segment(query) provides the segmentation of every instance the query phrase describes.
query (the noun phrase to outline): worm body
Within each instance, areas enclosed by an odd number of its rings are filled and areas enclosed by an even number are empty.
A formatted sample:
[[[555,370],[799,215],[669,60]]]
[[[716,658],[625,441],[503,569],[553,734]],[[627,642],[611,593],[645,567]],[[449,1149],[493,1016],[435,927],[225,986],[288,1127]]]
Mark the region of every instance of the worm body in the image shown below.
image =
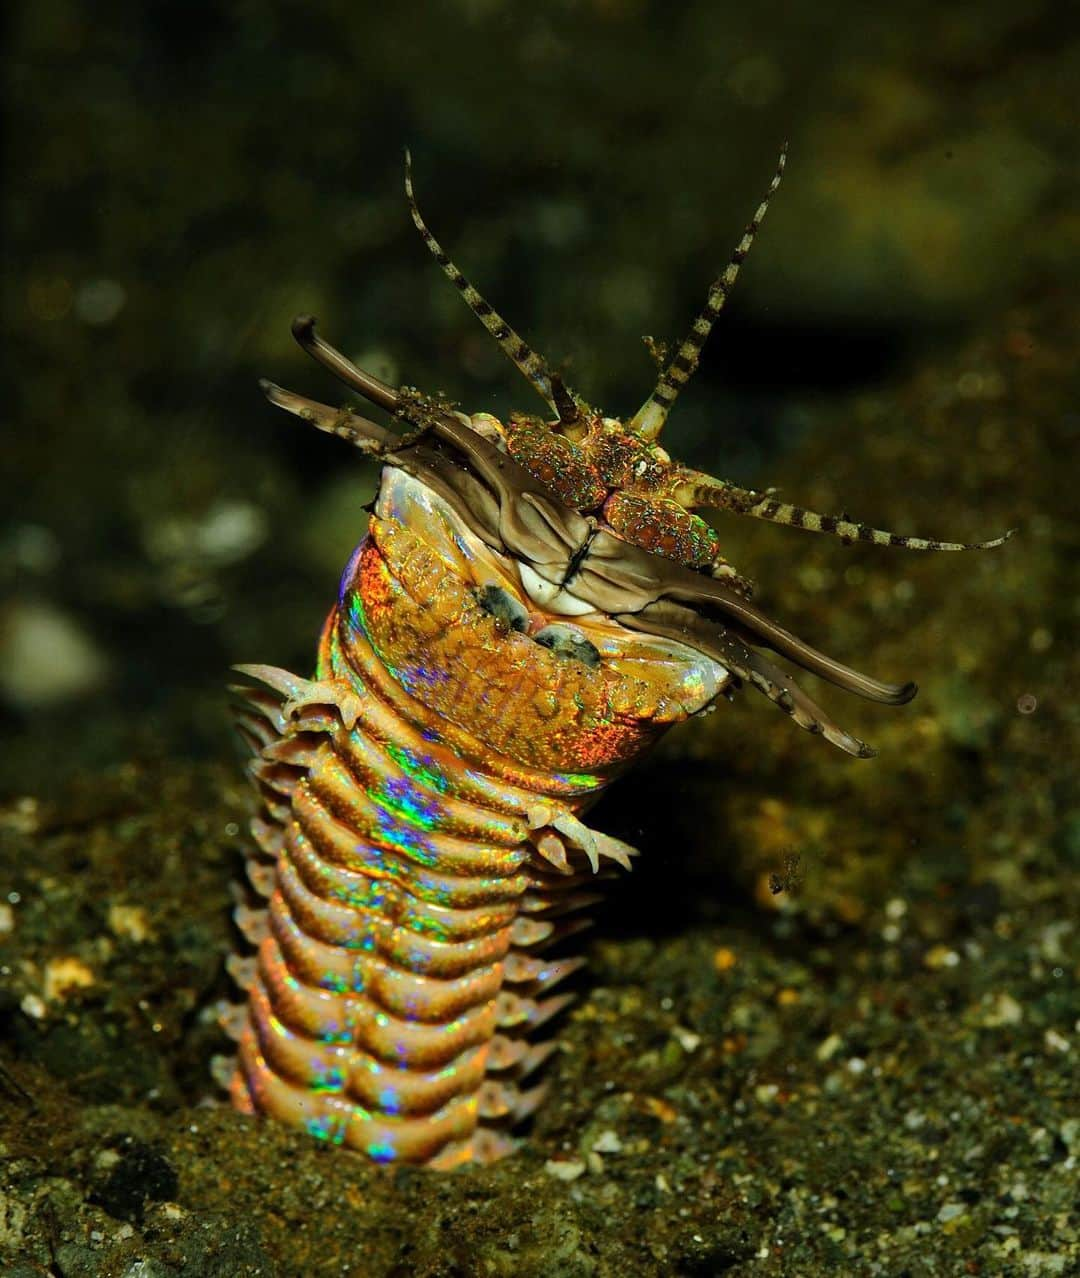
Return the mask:
[[[842,537],[925,550],[965,550],[962,544],[899,537],[844,518],[821,516],[691,470],[672,460],[656,440],[765,214],[765,200],[687,337],[639,412],[625,422],[592,410],[482,299],[435,241],[417,210],[407,168],[406,188],[414,221],[435,259],[556,417],[465,415],[439,399],[384,385],[324,342],[307,316],[294,321],[294,335],[317,360],[406,429],[401,433],[265,383],[270,401],[384,461],[372,518],[343,575],[310,680],[265,665],[237,667],[253,682],[235,690],[262,809],[251,825],[255,845],[233,917],[253,952],[228,963],[247,1000],[221,1017],[239,1049],[219,1073],[239,1110],[274,1117],[383,1162],[445,1168],[500,1158],[514,1147],[513,1131],[544,1095],[539,1069],[554,1047],[542,1030],[573,996],[556,988],[581,965],[563,943],[583,927],[595,884],[618,866],[628,870],[634,849],[584,824],[588,804],[667,729],[744,685],[761,693],[799,724],[858,758],[873,754],[800,689],[777,657],[871,700],[898,705],[914,696],[914,684],[885,684],[824,656],[751,603],[751,584],[720,555],[720,536],[692,510],[706,506]]]
[[[540,609],[432,491],[400,471],[387,470],[370,530],[343,575],[339,602],[326,622],[314,681],[248,666],[265,688],[248,692],[243,724],[258,753],[253,771],[264,799],[250,884],[271,896],[263,908],[244,907],[243,927],[258,943],[257,961],[246,972],[249,994],[231,1095],[238,1108],[270,1114],[382,1161],[424,1162],[439,1168],[494,1158],[510,1149],[509,1127],[533,1110],[543,1091],[531,1078],[552,1046],[531,1039],[571,996],[550,992],[581,963],[546,954],[581,925],[579,910],[594,898],[583,889],[604,858],[628,864],[629,848],[588,829],[576,816],[603,785],[670,724],[709,704],[727,678],[722,666],[678,643],[635,634],[603,619],[572,628]],[[554,625],[566,649],[546,643]]]

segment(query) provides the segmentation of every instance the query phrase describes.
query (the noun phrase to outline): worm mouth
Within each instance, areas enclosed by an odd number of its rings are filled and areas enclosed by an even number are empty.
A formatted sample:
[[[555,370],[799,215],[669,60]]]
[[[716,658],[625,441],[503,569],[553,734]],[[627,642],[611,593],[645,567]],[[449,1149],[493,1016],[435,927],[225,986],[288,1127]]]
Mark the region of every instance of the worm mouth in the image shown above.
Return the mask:
[[[915,683],[888,684],[861,673],[824,654],[773,620],[724,580],[684,566],[618,538],[591,517],[565,506],[492,440],[472,427],[471,420],[446,402],[411,390],[395,390],[358,368],[316,334],[314,319],[300,316],[293,324],[293,333],[308,352],[354,390],[392,415],[409,429],[400,435],[346,408],[337,410],[266,382],[260,383],[271,402],[322,430],[343,437],[358,449],[410,474],[436,492],[474,534],[497,554],[510,554],[545,581],[564,584],[587,608],[607,614],[629,629],[679,641],[724,665],[738,680],[762,693],[805,730],[820,735],[854,757],[871,757],[875,750],[837,725],[762,648],[848,692],[878,703],[898,705],[911,701],[917,691]]]

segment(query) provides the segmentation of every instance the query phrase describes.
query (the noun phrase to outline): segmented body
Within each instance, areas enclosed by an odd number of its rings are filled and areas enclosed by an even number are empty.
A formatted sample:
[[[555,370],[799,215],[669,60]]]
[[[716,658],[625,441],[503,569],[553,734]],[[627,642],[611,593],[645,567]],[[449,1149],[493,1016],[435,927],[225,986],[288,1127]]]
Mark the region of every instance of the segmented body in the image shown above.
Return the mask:
[[[270,691],[251,690],[244,724],[257,753],[252,768],[265,802],[254,829],[261,852],[248,874],[255,891],[271,894],[267,906],[241,905],[239,921],[259,947],[255,963],[233,964],[251,996],[239,1022],[239,1064],[231,1085],[234,1104],[304,1126],[316,1136],[361,1150],[377,1161],[421,1162],[440,1168],[498,1157],[513,1146],[508,1129],[537,1105],[544,1087],[531,1076],[552,1047],[531,1038],[573,996],[549,992],[581,962],[545,952],[582,926],[578,911],[595,898],[583,889],[604,857],[626,864],[630,849],[585,827],[576,814],[663,729],[709,703],[727,679],[722,666],[680,644],[633,634],[601,619],[579,631],[595,662],[564,655],[536,641],[555,619],[530,600],[511,566],[494,558],[432,492],[398,470],[387,469],[370,531],[343,576],[340,598],[324,629],[314,682],[251,666]],[[495,586],[528,616],[511,629],[481,601]]]
[[[627,422],[590,409],[482,298],[438,245],[417,210],[407,166],[406,196],[425,243],[482,323],[556,414],[555,420],[463,414],[412,389],[393,390],[319,339],[310,316],[295,320],[293,334],[318,361],[409,429],[403,434],[264,382],[270,401],[385,462],[373,519],[342,578],[339,600],[324,628],[314,680],[264,666],[238,667],[265,687],[244,689],[240,725],[255,754],[251,767],[264,807],[252,825],[257,847],[234,918],[257,953],[229,964],[249,1000],[221,1018],[240,1050],[218,1073],[239,1109],[273,1116],[382,1161],[445,1167],[500,1157],[513,1147],[512,1129],[543,1095],[534,1073],[552,1048],[534,1035],[571,997],[550,992],[581,963],[560,955],[558,944],[585,925],[580,914],[605,861],[629,868],[632,848],[588,828],[580,818],[591,799],[672,724],[708,707],[721,692],[744,685],[762,693],[798,724],[858,758],[874,752],[835,723],[763,648],[867,699],[897,706],[911,699],[916,686],[882,683],[821,654],[750,603],[751,584],[720,555],[720,535],[692,511],[703,506],[880,545],[951,551],[999,545],[1008,536],[973,545],[899,536],[848,519],[823,516],[700,473],[675,462],[656,441],[669,411],[692,371],[767,208],[768,195],[649,399]]]

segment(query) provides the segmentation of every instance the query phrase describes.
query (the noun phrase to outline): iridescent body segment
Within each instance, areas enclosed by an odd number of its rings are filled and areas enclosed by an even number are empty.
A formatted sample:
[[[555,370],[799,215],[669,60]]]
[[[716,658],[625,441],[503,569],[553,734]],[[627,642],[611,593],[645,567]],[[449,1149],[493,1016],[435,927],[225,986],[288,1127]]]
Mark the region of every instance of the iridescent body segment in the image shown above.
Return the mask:
[[[883,683],[818,652],[751,603],[752,584],[722,558],[720,534],[693,511],[703,507],[880,545],[944,551],[989,547],[898,536],[843,517],[827,517],[688,469],[656,442],[668,412],[690,376],[781,178],[783,155],[768,193],[690,331],[639,412],[626,421],[590,409],[473,288],[435,240],[417,209],[408,168],[405,186],[414,222],[447,277],[557,417],[465,415],[440,399],[383,384],[319,338],[310,316],[294,320],[295,337],[321,364],[407,429],[402,433],[264,382],[271,402],[385,462],[373,516],[343,575],[339,598],[324,627],[313,680],[261,665],[237,668],[263,686],[241,688],[240,727],[255,756],[250,766],[263,806],[252,827],[256,845],[233,917],[255,953],[228,964],[248,1001],[222,1014],[239,1052],[218,1071],[238,1109],[279,1119],[380,1161],[446,1168],[498,1158],[513,1149],[512,1128],[532,1112],[544,1092],[536,1074],[554,1044],[537,1035],[572,997],[554,989],[581,965],[560,944],[587,924],[579,912],[598,898],[589,889],[616,865],[628,870],[634,849],[583,824],[586,806],[667,729],[744,685],[764,695],[800,726],[861,759],[874,754],[806,694],[777,660],[790,662],[858,696],[894,706],[912,699],[916,685]]]
[[[256,963],[239,971],[249,983],[249,1009],[239,1020],[239,1063],[230,1088],[238,1108],[272,1115],[384,1162],[426,1163],[438,1168],[500,1156],[511,1147],[508,1127],[531,1112],[543,1091],[530,1077],[552,1048],[531,1038],[571,997],[551,992],[581,961],[546,957],[548,949],[582,925],[577,911],[594,898],[583,889],[603,859],[629,864],[630,849],[583,826],[576,814],[664,728],[709,704],[728,678],[718,663],[678,643],[632,633],[600,617],[580,629],[581,640],[600,655],[596,665],[555,651],[535,637],[563,619],[539,610],[519,584],[428,488],[399,471],[388,471],[368,536],[351,561],[322,638],[316,677],[310,682],[257,666],[246,669],[271,689],[250,691],[244,725],[258,753],[252,767],[266,809],[255,825],[260,851],[248,874],[255,892],[270,892],[265,907],[240,906],[239,920],[258,948]],[[509,630],[480,600],[494,586],[521,606],[523,628]]]

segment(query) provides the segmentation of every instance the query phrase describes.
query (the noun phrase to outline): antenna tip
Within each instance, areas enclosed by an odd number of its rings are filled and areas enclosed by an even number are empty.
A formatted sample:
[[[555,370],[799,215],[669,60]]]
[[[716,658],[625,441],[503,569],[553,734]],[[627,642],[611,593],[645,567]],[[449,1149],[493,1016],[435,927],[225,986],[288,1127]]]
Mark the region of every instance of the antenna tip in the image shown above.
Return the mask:
[[[300,314],[295,317],[291,324],[291,331],[294,338],[302,345],[310,343],[314,337],[314,332],[317,321],[315,316],[308,314]]]
[[[999,547],[1007,543],[1018,531],[1017,527],[1007,530],[1004,534],[984,542],[974,543],[974,548],[979,549],[991,549]]]

